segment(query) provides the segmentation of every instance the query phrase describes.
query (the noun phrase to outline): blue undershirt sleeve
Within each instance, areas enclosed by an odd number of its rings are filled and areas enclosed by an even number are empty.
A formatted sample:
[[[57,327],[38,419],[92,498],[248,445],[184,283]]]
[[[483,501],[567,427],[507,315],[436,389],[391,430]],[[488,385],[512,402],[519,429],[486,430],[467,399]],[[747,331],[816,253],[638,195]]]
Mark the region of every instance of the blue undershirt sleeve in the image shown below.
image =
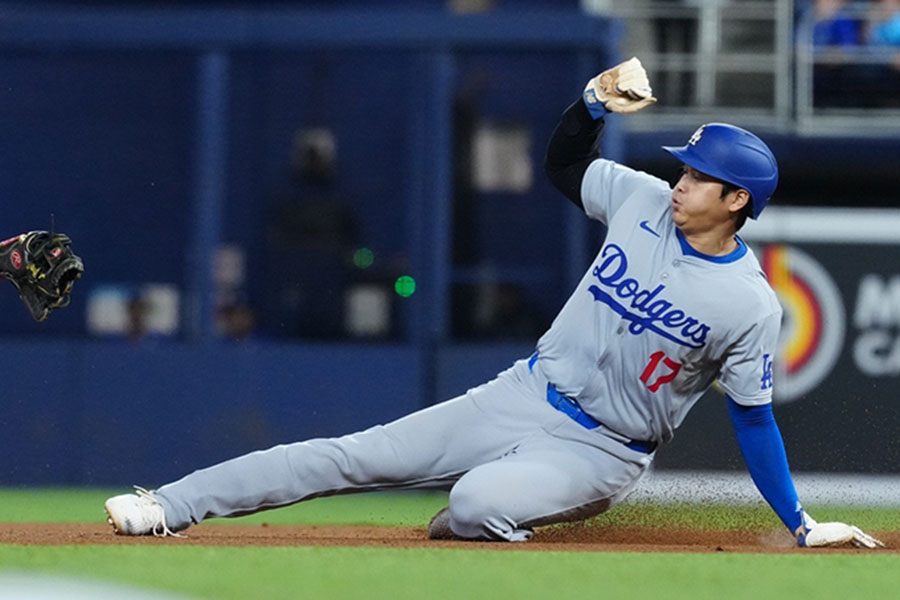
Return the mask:
[[[802,523],[802,509],[790,473],[784,445],[770,404],[747,406],[740,405],[726,395],[729,413],[735,432],[737,440],[752,479],[764,498],[791,532],[795,533]]]

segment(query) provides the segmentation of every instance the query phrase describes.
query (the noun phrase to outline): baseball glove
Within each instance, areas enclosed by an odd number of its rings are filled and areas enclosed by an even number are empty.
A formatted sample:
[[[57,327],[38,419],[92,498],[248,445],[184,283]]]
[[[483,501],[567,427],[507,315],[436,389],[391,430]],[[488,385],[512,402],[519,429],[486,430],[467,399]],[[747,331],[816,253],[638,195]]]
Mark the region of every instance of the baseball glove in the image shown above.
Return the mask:
[[[634,113],[656,102],[657,98],[653,97],[647,73],[637,57],[632,58],[603,72],[590,80],[585,87],[583,98],[586,106],[594,118],[599,118],[607,112],[626,113]]]
[[[0,243],[0,275],[10,280],[16,287],[22,300],[36,321],[44,321],[52,310],[66,306],[70,300],[70,293],[74,283],[83,273],[83,264],[81,258],[74,254],[70,248],[71,240],[67,235],[42,231],[32,231],[12,238]]]
[[[798,545],[802,547],[818,547],[852,545],[861,548],[873,549],[886,547],[884,543],[854,526],[839,522],[818,523],[804,512],[803,517],[803,524],[795,533]]]

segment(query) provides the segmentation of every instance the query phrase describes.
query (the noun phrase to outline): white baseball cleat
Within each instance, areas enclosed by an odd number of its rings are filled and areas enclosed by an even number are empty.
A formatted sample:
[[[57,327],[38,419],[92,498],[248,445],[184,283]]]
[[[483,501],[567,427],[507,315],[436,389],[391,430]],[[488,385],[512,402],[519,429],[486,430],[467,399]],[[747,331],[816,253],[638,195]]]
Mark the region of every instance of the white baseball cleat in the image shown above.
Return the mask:
[[[107,522],[111,524],[116,534],[123,535],[137,536],[150,534],[161,537],[169,535],[179,537],[186,537],[170,530],[166,525],[164,510],[161,504],[150,492],[143,488],[135,486],[135,493],[115,496],[108,499],[105,503],[105,510],[108,515]]]

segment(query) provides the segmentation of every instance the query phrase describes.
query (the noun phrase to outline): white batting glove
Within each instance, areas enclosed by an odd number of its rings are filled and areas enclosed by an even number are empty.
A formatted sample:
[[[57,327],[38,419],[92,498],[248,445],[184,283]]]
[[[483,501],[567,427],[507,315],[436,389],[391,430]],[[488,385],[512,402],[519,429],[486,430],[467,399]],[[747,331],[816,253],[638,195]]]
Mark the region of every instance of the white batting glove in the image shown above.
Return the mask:
[[[862,531],[857,527],[838,522],[819,523],[804,513],[803,517],[804,525],[800,527],[796,533],[798,545],[802,547],[830,547],[851,544],[857,547],[871,549],[885,547],[884,543],[870,535]]]
[[[607,112],[628,113],[636,112],[657,101],[652,92],[647,74],[638,58],[633,57],[628,60],[597,75],[588,82],[583,93],[584,102],[592,116],[596,119],[604,116]]]

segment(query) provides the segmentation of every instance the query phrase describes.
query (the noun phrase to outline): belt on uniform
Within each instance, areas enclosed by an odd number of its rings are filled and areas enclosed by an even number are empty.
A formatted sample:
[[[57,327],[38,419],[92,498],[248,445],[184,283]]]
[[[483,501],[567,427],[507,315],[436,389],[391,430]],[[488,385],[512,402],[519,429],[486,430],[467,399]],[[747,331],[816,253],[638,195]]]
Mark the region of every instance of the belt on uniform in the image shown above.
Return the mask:
[[[548,382],[546,398],[549,404],[559,411],[565,414],[579,424],[587,429],[595,429],[603,425],[602,423],[583,411],[579,403],[574,399],[559,392],[552,384]],[[657,448],[657,443],[653,441],[631,440],[627,442],[623,442],[625,446],[633,450],[647,454],[651,453]],[[529,360],[529,370],[532,370],[539,354],[535,353]]]

